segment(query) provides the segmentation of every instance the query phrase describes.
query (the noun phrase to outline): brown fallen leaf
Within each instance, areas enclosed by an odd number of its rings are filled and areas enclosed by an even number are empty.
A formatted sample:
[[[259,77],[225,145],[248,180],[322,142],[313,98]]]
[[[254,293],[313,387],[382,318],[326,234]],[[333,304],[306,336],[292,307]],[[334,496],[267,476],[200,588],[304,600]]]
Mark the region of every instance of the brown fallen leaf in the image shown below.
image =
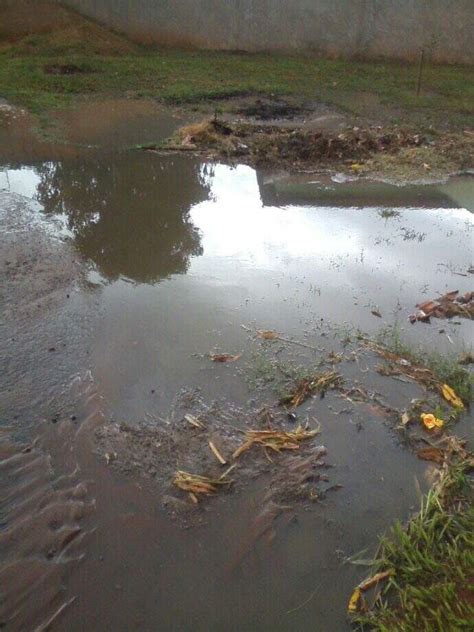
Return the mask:
[[[427,315],[431,313],[436,309],[437,305],[438,304],[434,301],[430,300],[416,305],[417,308],[422,311]]]
[[[277,332],[270,330],[257,330],[257,337],[261,339],[268,340],[274,340],[279,338],[279,334]]]
[[[474,362],[474,354],[469,352],[467,352],[462,354],[458,362],[459,364],[466,365],[473,364]]]
[[[420,459],[434,462],[441,465],[444,461],[444,451],[439,448],[432,446],[421,448],[417,451],[417,455]]]
[[[451,302],[455,300],[459,293],[459,290],[455,290],[457,291],[452,291],[447,293],[439,298],[438,300],[440,303],[445,302]]]
[[[371,314],[379,318],[383,318],[382,317],[381,313],[377,310],[371,310]]]
[[[223,363],[228,362],[233,362],[238,360],[242,355],[242,354],[235,355],[227,354],[210,354],[210,357],[213,362],[219,362]]]
[[[457,299],[459,303],[464,304],[466,304],[470,302],[474,299],[474,292],[466,292],[465,294]]]

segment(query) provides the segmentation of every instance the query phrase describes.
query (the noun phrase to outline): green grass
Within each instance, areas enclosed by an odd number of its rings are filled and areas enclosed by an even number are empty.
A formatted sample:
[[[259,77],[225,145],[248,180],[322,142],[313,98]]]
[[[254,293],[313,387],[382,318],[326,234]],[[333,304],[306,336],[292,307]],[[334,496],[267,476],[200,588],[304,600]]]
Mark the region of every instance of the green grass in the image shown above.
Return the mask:
[[[457,446],[445,466],[440,481],[424,498],[419,513],[404,526],[397,522],[389,535],[381,539],[378,557],[372,572],[389,572],[389,578],[381,596],[371,605],[367,604],[368,611],[355,616],[354,621],[364,629],[376,630],[380,632],[423,632],[472,630],[474,621],[474,511],[472,503],[472,480],[469,473],[474,465],[472,455],[467,454],[456,441],[452,445]]]
[[[387,328],[384,328],[377,338],[378,342],[388,351],[404,358],[415,364],[426,367],[431,370],[435,377],[441,382],[449,385],[466,404],[468,404],[474,401],[474,375],[469,371],[459,364],[459,357],[455,355],[442,354],[435,352],[427,352],[421,348],[417,349],[403,341],[398,325]]]
[[[203,51],[197,52],[173,50],[159,51],[140,51],[135,54],[104,56],[58,51],[39,46],[36,52],[19,52],[12,48],[0,53],[0,95],[35,112],[69,105],[78,95],[122,95],[126,93],[176,103],[187,103],[241,94],[295,95],[311,99],[321,99],[357,114],[364,113],[368,106],[383,104],[390,108],[401,108],[406,111],[422,113],[424,122],[429,123],[431,115],[463,124],[474,115],[474,69],[465,66],[427,65],[424,78],[424,93],[419,99],[415,95],[417,73],[416,66],[402,63],[325,60],[306,56],[232,53]],[[71,63],[88,68],[92,72],[62,76],[45,74],[44,67],[53,63]]]

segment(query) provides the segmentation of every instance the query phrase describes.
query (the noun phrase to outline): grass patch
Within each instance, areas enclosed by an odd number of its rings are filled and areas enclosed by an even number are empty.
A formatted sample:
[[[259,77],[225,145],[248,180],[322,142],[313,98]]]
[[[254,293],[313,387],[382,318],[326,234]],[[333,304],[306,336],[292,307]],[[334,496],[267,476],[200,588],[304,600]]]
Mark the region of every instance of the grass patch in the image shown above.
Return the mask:
[[[449,385],[466,404],[468,404],[474,401],[474,377],[472,373],[460,365],[458,356],[452,355],[446,355],[435,352],[428,353],[421,349],[417,349],[402,340],[399,328],[396,325],[388,328],[383,329],[377,337],[377,341],[383,348],[389,352],[406,359],[413,364],[428,368],[439,382]]]
[[[293,392],[296,386],[304,381],[313,379],[324,363],[324,359],[310,367],[306,366],[298,365],[292,362],[278,359],[274,357],[269,357],[262,352],[255,352],[252,356],[252,361],[246,373],[247,384],[253,389],[258,389],[269,387],[273,389],[280,400],[284,400],[293,396]]]
[[[419,513],[404,526],[398,523],[394,526],[389,535],[381,539],[378,556],[373,571],[386,578],[386,585],[370,605],[361,594],[354,620],[361,628],[389,632],[453,631],[471,630],[474,619],[474,511],[472,503],[473,493],[471,474],[474,467],[474,459],[454,437],[450,437],[447,454],[439,476],[439,480],[423,500]]]
[[[0,51],[0,94],[11,101],[36,111],[69,105],[74,95],[130,95],[150,97],[174,103],[188,103],[243,94],[294,95],[308,99],[322,100],[355,114],[363,114],[380,105],[403,109],[409,112],[422,112],[423,123],[429,125],[432,117],[442,121],[456,119],[463,126],[474,112],[474,70],[465,66],[451,66],[427,65],[424,78],[427,95],[418,99],[414,97],[416,86],[416,66],[404,63],[328,60],[300,55],[241,54],[224,52],[167,50],[149,51],[137,47],[132,54],[126,48],[124,54],[97,53],[94,49],[86,51],[76,44],[70,49],[51,46],[37,38],[34,47],[13,45]],[[88,74],[48,75],[44,68],[58,62],[65,64],[86,65],[93,71]]]

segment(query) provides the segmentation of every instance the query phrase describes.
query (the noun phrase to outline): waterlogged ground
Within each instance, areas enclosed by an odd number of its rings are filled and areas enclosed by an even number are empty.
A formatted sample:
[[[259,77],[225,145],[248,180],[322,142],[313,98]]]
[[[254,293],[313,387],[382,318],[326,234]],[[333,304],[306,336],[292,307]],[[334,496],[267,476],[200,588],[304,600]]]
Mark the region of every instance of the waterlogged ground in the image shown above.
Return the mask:
[[[369,558],[378,537],[396,518],[406,519],[431,480],[433,465],[417,459],[394,431],[389,410],[401,410],[423,391],[418,385],[380,376],[371,370],[377,361],[354,344],[356,329],[373,336],[394,323],[407,343],[431,351],[462,353],[472,345],[472,322],[462,318],[410,325],[407,319],[417,303],[453,290],[472,291],[474,181],[469,176],[438,184],[401,187],[326,177],[259,172],[247,167],[203,163],[193,157],[113,150],[60,156],[62,160],[6,162],[0,172],[0,205],[3,320],[1,394],[2,496],[7,499],[2,511],[1,620],[7,630],[27,630],[49,624],[57,630],[349,630],[345,609],[353,587],[366,571],[344,561],[355,553]],[[335,392],[309,400],[297,410],[298,420],[322,429],[314,441],[328,450],[315,489],[321,493],[320,501],[269,498],[269,483],[281,462],[255,466],[243,485],[236,468],[236,489],[195,506],[170,484],[170,473],[185,465],[200,474],[215,460],[211,453],[202,462],[196,433],[183,422],[184,413],[199,414],[229,431],[257,424],[256,413],[265,404],[272,408],[280,427],[293,429],[295,424],[276,404],[279,395],[273,370],[276,360],[308,368],[326,360],[331,352],[343,354],[335,365],[349,387],[364,386],[374,397],[360,404]],[[164,456],[160,450],[163,429],[179,437]],[[209,353],[242,354],[234,363],[212,363]],[[255,331],[274,330],[285,340],[261,341]],[[467,412],[459,426],[461,435],[470,433]]]

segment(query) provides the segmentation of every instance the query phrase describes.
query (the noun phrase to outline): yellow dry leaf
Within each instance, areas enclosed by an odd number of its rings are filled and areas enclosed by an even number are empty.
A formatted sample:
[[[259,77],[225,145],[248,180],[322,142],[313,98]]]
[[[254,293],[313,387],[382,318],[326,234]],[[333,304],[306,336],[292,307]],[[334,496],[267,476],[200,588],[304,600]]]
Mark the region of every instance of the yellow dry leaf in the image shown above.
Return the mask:
[[[444,383],[441,387],[441,393],[446,401],[448,401],[453,407],[460,408],[464,408],[464,405],[462,401],[451,387]]]
[[[350,168],[351,168],[352,171],[357,172],[361,171],[363,169],[363,165],[359,163],[353,163]]]
[[[354,591],[349,601],[348,607],[348,611],[349,613],[353,613],[357,612],[359,604],[361,597],[361,591],[359,587],[357,587]]]
[[[426,428],[429,429],[440,428],[444,425],[444,421],[442,419],[436,418],[434,414],[430,413],[421,413],[421,420]]]

